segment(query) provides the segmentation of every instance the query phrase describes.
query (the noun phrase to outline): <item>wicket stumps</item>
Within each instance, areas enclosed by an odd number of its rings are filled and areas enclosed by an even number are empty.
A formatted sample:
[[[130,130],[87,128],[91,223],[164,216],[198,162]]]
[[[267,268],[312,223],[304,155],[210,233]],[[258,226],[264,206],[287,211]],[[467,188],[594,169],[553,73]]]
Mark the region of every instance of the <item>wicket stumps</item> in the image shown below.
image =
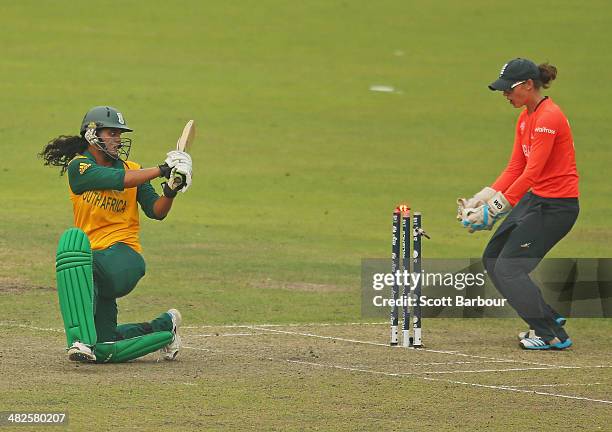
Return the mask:
[[[398,272],[404,275],[412,273],[421,274],[421,236],[429,238],[422,228],[421,213],[416,211],[412,218],[412,235],[410,235],[410,208],[406,205],[398,205],[393,212],[392,225],[392,250],[391,271],[394,276],[394,283],[392,287],[391,330],[390,344],[394,346],[398,345],[399,313],[398,305],[400,286]],[[413,288],[408,282],[403,284],[401,303],[402,307],[402,346],[407,347],[413,347],[417,348],[422,346],[422,317],[419,302],[421,295],[421,279],[419,276]],[[412,318],[413,336],[410,336],[410,321],[411,317],[409,299],[412,299]],[[412,237],[412,255],[410,244]]]

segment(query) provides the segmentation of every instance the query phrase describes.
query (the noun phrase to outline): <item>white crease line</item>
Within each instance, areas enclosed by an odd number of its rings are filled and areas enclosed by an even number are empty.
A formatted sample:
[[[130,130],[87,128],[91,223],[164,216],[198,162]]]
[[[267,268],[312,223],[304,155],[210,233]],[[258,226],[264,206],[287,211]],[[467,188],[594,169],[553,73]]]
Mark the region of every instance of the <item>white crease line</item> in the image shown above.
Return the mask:
[[[245,328],[283,334],[295,335],[313,337],[355,343],[379,346],[390,347],[388,344],[342,338],[312,334],[279,330],[263,327],[260,325],[256,326],[240,325],[232,325],[230,326],[184,326],[181,328],[209,328],[213,327],[222,328]],[[433,350],[433,349],[422,348],[415,351],[421,351],[445,354],[496,361],[503,361],[528,364],[551,367],[557,367],[559,366],[541,363],[512,360],[500,359],[489,357],[465,354],[454,351]],[[64,333],[63,329],[43,328],[22,324],[4,322],[0,322],[1,326],[10,326],[24,328],[41,331],[51,331]],[[350,323],[348,324],[338,324],[341,325],[359,324],[357,323]],[[367,325],[372,325],[376,323],[364,323]],[[267,326],[278,326],[271,324]]]
[[[576,396],[544,392],[540,391],[519,389],[510,387],[489,385],[444,379],[427,377],[424,376],[412,375],[413,377],[425,380],[443,382],[455,384],[506,391],[541,395],[562,398],[609,404],[612,404],[612,401]],[[320,367],[331,368],[349,371],[397,377],[404,377],[408,375],[399,373],[395,373],[364,369],[347,367],[335,365],[327,365],[318,363],[287,359],[286,361],[290,363],[302,364],[311,366]]]
[[[560,368],[534,367],[529,367],[525,368],[516,368],[494,369],[463,370],[439,371],[429,371],[407,372],[400,372],[394,373],[394,376],[415,376],[426,375],[449,374],[481,373],[513,372],[519,371],[542,370],[554,370]],[[572,369],[580,369],[591,368],[608,367],[612,368],[612,365],[608,366],[577,367],[572,367]],[[311,363],[325,367],[335,367],[334,365],[330,365],[317,363]],[[302,361],[295,360],[287,360],[298,363]],[[361,371],[367,371],[371,369],[358,369]],[[506,386],[510,388],[515,386]],[[307,362],[303,363],[311,364]]]
[[[605,383],[596,382],[594,383],[576,383],[554,384],[542,384],[520,385],[498,385],[500,386],[510,388],[533,387],[555,387],[578,386],[586,386],[605,385]]]
[[[387,322],[361,322],[339,323],[314,323],[297,323],[275,324],[271,323],[255,324],[241,324],[219,325],[205,325],[181,326],[182,329],[195,329],[218,328],[248,328],[252,326],[267,327],[319,327],[342,326],[357,326],[361,325],[368,326],[384,325],[389,323]],[[44,328],[12,322],[4,321],[0,322],[0,326],[25,328],[34,330],[58,332],[64,333],[64,329],[58,328]]]
[[[354,343],[378,346],[383,346],[389,348],[395,349],[398,347],[392,347],[387,344],[375,342],[350,339],[331,336],[326,336],[309,333],[305,333],[259,327],[260,326],[250,326],[249,329],[264,331],[303,336],[310,337]],[[489,360],[503,361],[541,366],[552,368],[557,368],[560,366],[549,364],[509,359],[503,359],[460,353],[456,351],[435,350],[426,348],[413,349],[412,352],[426,352],[452,355]]]
[[[288,323],[284,324],[270,323],[265,323],[261,324],[253,323],[221,325],[205,325],[185,326],[181,326],[181,328],[191,329],[202,328],[242,328],[254,326],[263,327],[319,327],[342,326],[355,326],[362,325],[367,326],[384,325],[388,325],[388,322],[361,322],[339,323],[314,323]]]
[[[494,369],[465,370],[441,371],[427,371],[411,373],[401,373],[404,374],[411,374],[415,375],[424,374],[451,374],[458,373],[456,374],[469,373],[486,373],[523,371],[536,370],[547,370],[570,369],[579,369],[602,368],[612,368],[612,365],[597,365],[593,366],[568,366],[546,367],[536,367],[516,368]]]
[[[437,381],[470,386],[476,387],[493,389],[498,390],[518,392],[522,393],[542,395],[560,398],[579,400],[608,404],[612,404],[612,401],[607,400],[595,399],[585,397],[559,394],[532,390],[527,390],[504,386],[498,386],[473,383],[427,377],[420,377],[418,378],[431,381]]]
[[[197,350],[200,351],[216,353],[222,353],[221,351],[209,349],[204,348],[187,346],[183,346],[182,348],[187,349]]]
[[[269,334],[263,333],[225,333],[221,334],[189,334],[185,336],[192,337],[228,337],[249,336],[253,336],[264,335],[269,336]]]
[[[379,346],[389,347],[389,345],[387,344],[375,342],[350,339],[331,336],[318,335],[310,333],[306,333],[296,332],[284,330],[279,330],[267,328],[256,326],[251,326],[247,327],[254,330],[258,330],[277,333],[293,335],[312,337],[324,339],[335,340],[353,343],[370,345]]]
[[[0,322],[0,326],[9,327],[16,327],[30,329],[32,330],[45,331],[59,332],[64,333],[64,329],[48,328],[44,328],[28,325],[16,323],[6,322]]]
[[[365,373],[403,378],[404,377],[412,377],[429,381],[443,382],[461,385],[505,391],[510,391],[514,392],[532,394],[592,402],[612,404],[612,401],[588,398],[584,397],[558,394],[532,390],[527,390],[506,386],[499,386],[465,382],[439,378],[435,378],[419,375],[410,375],[403,373],[396,373],[357,368],[335,365],[328,365],[319,363],[288,359],[277,359],[269,357],[266,360],[278,362],[284,362],[324,368],[330,368],[348,371]],[[222,352],[203,348],[184,346],[184,348],[209,352],[224,353]],[[243,356],[246,354],[238,354]],[[256,357],[250,356],[246,355],[248,357]]]
[[[496,372],[517,371],[536,370],[551,369],[549,368],[523,368],[501,369],[473,370],[436,371],[406,372],[399,372],[391,373],[389,372],[375,371],[371,369],[365,369],[318,363],[287,359],[288,362],[304,364],[316,366],[341,369],[345,370],[375,373],[400,377],[405,376],[413,376],[417,377],[422,375],[439,374],[468,373],[479,373]]]
[[[289,359],[285,359],[286,362],[305,365],[326,368],[330,368],[343,370],[350,371],[360,372],[390,376],[399,377],[406,376],[405,374],[388,372],[357,368],[334,365],[323,364],[298,360]]]
[[[456,365],[471,364],[494,363],[511,363],[515,361],[509,360],[482,360],[480,361],[465,361],[445,362],[441,362],[419,363],[410,363],[411,366],[427,366],[448,365]]]
[[[263,326],[304,326],[308,325],[313,326],[354,325],[378,325],[387,323],[338,323],[324,324],[311,323],[307,324],[266,324],[254,326],[252,325],[206,326],[192,327],[185,326],[182,328],[208,328],[212,327],[229,328],[249,328],[257,330],[280,333],[336,340],[353,343],[390,347],[389,345],[380,343],[327,336],[306,333],[292,332],[263,328]],[[476,358],[499,362],[509,362],[538,365],[547,367],[541,369],[579,369],[588,367],[593,368],[604,368],[611,367],[606,365],[598,366],[587,366],[583,367],[577,366],[564,366],[541,363],[507,359],[501,359],[467,354],[454,351],[446,351],[421,348],[415,351],[420,351],[438,353]],[[64,329],[44,328],[23,324],[8,322],[0,322],[0,326],[7,326],[31,329],[41,331],[50,331],[64,333]],[[200,349],[205,351],[216,352],[211,350]],[[234,334],[238,336],[243,334]],[[194,350],[199,348],[190,348]]]
[[[427,366],[450,365],[477,364],[488,363],[513,362],[509,360],[495,360],[493,361],[484,361],[472,362],[468,361],[446,362],[441,362],[419,363],[411,363],[411,366]],[[223,353],[221,351],[187,346],[183,346],[183,348],[211,352]],[[404,375],[408,375],[413,373],[398,373],[397,376]],[[540,369],[538,368],[527,368],[523,369],[516,369],[519,370],[523,370]],[[438,373],[436,372],[421,372],[424,373]],[[543,369],[554,369],[552,368],[540,368]],[[274,360],[276,359],[270,358],[268,360]],[[474,372],[473,370],[468,372]],[[446,373],[445,371],[440,373]],[[297,360],[294,362],[298,362]]]

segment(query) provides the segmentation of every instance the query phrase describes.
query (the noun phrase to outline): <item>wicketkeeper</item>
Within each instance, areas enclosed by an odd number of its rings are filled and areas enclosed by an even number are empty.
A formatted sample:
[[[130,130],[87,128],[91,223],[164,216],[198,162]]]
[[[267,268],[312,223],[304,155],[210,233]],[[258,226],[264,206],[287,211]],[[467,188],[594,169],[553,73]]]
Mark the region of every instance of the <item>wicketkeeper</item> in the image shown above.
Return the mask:
[[[470,233],[481,230],[491,230],[495,223],[506,216],[490,240],[483,254],[485,268],[498,290],[529,326],[529,330],[519,333],[520,347],[527,349],[565,349],[573,344],[564,328],[565,320],[544,301],[540,290],[529,275],[549,250],[569,232],[576,221],[579,211],[578,173],[576,167],[574,144],[569,123],[562,111],[550,98],[541,94],[541,88],[548,88],[557,75],[557,68],[546,63],[538,66],[530,60],[517,58],[504,65],[498,79],[489,85],[489,89],[500,91],[515,108],[525,107],[517,120],[513,151],[506,168],[492,185],[483,189],[470,199],[460,198],[458,202],[458,218]]]
[[[117,325],[117,299],[130,293],[146,272],[139,237],[139,205],[148,218],[162,220],[168,214],[178,191],[185,192],[191,184],[192,159],[186,152],[170,151],[165,162],[156,167],[143,169],[139,164],[128,160],[131,144],[131,139],[122,137],[123,132],[132,132],[119,110],[109,106],[97,106],[88,111],[83,119],[78,136],[60,136],[50,141],[40,154],[47,164],[61,167],[60,175],[68,174],[69,193],[73,208],[75,228],[69,229],[62,235],[57,249],[56,268],[59,301],[66,332],[69,359],[73,361],[94,362],[124,362],[161,349],[165,359],[174,360],[179,352],[181,342],[178,333],[182,315],[174,308],[147,322]],[[163,184],[163,195],[159,197],[149,181],[159,177],[170,179]],[[173,187],[175,175],[181,176],[184,181],[179,186]]]

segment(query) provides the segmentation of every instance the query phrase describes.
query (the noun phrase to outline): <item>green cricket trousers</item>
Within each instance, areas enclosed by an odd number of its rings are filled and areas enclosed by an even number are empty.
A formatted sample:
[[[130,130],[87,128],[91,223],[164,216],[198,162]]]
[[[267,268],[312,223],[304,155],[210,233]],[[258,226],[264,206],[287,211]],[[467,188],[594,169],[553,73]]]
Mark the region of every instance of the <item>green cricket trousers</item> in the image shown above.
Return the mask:
[[[149,322],[136,323],[117,325],[118,308],[116,299],[124,296],[130,293],[145,273],[145,263],[143,257],[130,247],[123,243],[117,243],[106,249],[93,251],[94,306],[94,318],[98,342],[112,342],[160,331],[172,331],[173,326],[171,318],[167,313],[163,313],[158,317]]]

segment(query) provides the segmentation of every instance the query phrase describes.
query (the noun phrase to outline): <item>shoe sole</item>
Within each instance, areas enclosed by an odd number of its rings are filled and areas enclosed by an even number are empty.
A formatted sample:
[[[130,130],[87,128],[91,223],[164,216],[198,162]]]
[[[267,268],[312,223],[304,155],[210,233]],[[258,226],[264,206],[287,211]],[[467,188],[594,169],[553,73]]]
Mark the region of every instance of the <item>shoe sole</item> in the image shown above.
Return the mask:
[[[79,351],[77,352],[68,353],[68,357],[70,361],[77,362],[94,362],[96,361],[96,357],[92,355],[89,355],[85,353]]]
[[[564,350],[571,347],[573,343],[569,337],[566,341],[551,345],[548,345],[529,347],[524,346],[521,342],[519,345],[522,349],[529,350],[555,350],[559,351]]]

